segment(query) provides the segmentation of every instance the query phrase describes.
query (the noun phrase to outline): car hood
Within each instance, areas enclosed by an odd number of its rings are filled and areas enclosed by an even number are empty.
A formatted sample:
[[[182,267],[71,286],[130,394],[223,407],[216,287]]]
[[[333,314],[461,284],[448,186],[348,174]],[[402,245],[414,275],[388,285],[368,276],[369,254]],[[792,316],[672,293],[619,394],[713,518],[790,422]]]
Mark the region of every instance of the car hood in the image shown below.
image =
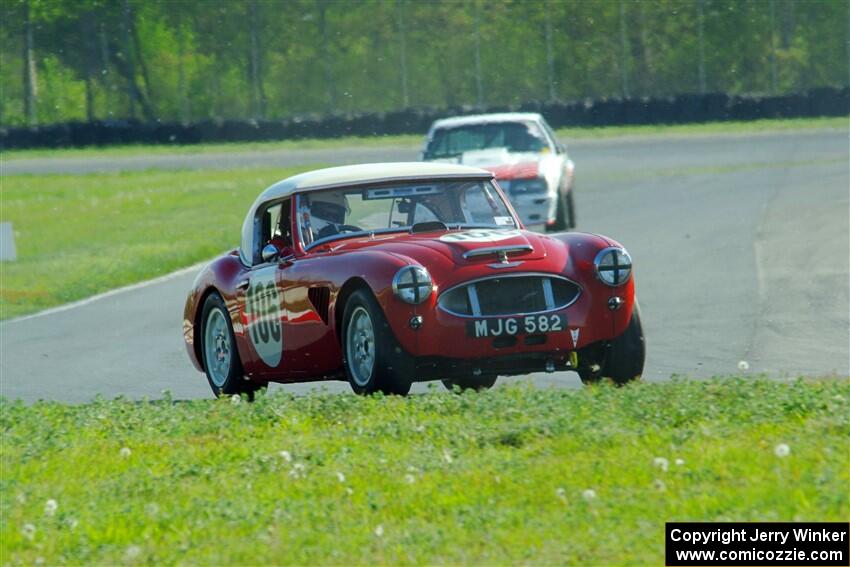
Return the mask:
[[[540,162],[544,154],[533,152],[511,152],[506,148],[490,148],[486,149],[468,151],[456,157],[437,161],[448,161],[489,170],[493,172],[498,180],[508,179],[528,178],[537,176]]]
[[[507,255],[507,261],[528,260],[536,260],[547,257],[547,238],[542,235],[523,230],[511,229],[467,229],[411,234],[406,233],[377,235],[372,238],[352,239],[337,243],[332,249],[335,253],[367,248],[373,249],[377,247],[382,251],[403,256],[427,266],[432,262],[441,262],[449,261],[457,265],[486,264],[504,262]]]

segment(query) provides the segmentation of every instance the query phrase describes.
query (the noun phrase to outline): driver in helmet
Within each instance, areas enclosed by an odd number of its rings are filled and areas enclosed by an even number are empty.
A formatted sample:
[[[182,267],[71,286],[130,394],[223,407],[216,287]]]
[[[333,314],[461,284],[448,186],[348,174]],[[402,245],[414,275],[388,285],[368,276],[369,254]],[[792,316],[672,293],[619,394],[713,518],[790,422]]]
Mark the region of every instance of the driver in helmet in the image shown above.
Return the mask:
[[[346,197],[344,193],[335,191],[316,193],[310,200],[310,223],[314,236],[315,241],[339,233],[341,228],[345,223],[346,215],[351,211]]]

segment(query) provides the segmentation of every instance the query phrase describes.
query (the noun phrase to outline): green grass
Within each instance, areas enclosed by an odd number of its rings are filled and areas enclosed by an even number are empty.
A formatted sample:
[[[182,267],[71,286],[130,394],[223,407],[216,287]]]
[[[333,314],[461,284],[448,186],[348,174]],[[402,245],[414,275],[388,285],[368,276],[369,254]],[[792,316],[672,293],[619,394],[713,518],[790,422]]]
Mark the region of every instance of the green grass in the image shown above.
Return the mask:
[[[845,521],[850,515],[847,488],[850,484],[850,383],[845,379],[786,383],[738,378],[634,385],[618,389],[605,385],[573,391],[512,387],[458,396],[443,392],[406,397],[357,397],[348,395],[262,396],[254,405],[229,399],[184,402],[99,401],[81,406],[0,402],[2,431],[0,497],[0,563],[7,564],[147,564],[663,564],[664,521]],[[791,447],[788,457],[774,453],[780,443]],[[45,512],[47,500],[56,500],[55,514]],[[655,462],[666,458],[667,471]]]
[[[420,146],[424,139],[424,131],[421,135],[382,136],[376,137],[348,137],[333,139],[313,139],[267,142],[233,143],[212,143],[192,145],[132,145],[62,149],[7,150],[1,153],[4,160],[54,157],[71,158],[131,156],[141,154],[185,154],[227,152],[247,152],[306,149],[330,149],[369,146],[373,147],[394,146]],[[848,128],[848,117],[833,118],[814,118],[736,122],[720,122],[697,124],[626,126],[566,128],[558,129],[557,134],[563,141],[604,139],[626,136],[661,136],[698,135],[802,130],[826,128]]]
[[[238,244],[241,224],[248,208],[261,190],[275,181],[310,168],[244,169],[229,171],[148,171],[110,174],[10,176],[2,180],[2,210],[0,220],[13,222],[19,260],[0,264],[0,318],[12,317],[87,297],[94,294],[161,275],[209,258]]]

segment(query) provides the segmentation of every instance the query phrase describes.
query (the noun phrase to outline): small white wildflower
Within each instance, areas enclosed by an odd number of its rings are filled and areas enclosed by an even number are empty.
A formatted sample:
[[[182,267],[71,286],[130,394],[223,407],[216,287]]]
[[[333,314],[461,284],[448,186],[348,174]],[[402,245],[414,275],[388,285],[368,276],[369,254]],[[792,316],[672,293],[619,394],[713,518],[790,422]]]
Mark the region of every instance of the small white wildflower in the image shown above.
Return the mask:
[[[56,512],[58,508],[58,504],[56,500],[50,499],[45,502],[44,512],[46,516],[53,516]]]
[[[126,549],[125,554],[125,558],[129,560],[133,560],[137,558],[142,554],[142,550],[139,546],[135,545],[131,545]]]
[[[446,448],[443,452],[443,456],[446,463],[451,464],[453,461],[452,457],[450,453]]]
[[[660,479],[656,479],[654,482],[654,486],[658,491],[662,492],[666,490],[666,486],[664,482]]]
[[[667,459],[662,457],[656,457],[653,461],[653,465],[659,468],[665,472],[668,470],[669,464]]]
[[[235,394],[230,397],[230,399],[232,404],[237,405],[241,403],[241,399],[240,395],[236,394]]]
[[[413,473],[417,472],[417,471],[416,467],[412,466],[408,466],[407,469],[408,472]]]
[[[131,451],[129,447],[122,447],[119,452],[119,455],[123,458],[127,458],[131,456]]]
[[[36,529],[34,525],[30,523],[23,524],[22,531],[23,536],[30,541],[34,539]]]
[[[564,488],[560,487],[555,490],[556,495],[561,501],[566,502],[566,492]]]
[[[675,464],[678,466],[680,466],[684,465],[685,461],[684,460],[680,458],[676,458],[675,460]]]
[[[377,537],[382,537],[384,533],[384,529],[382,525],[379,524],[375,529],[374,532]]]
[[[40,557],[36,557],[34,563],[36,565],[43,565],[45,564],[45,560],[43,557],[39,556]]]
[[[349,496],[353,495],[354,492],[352,488],[350,487],[346,487],[346,492]]]
[[[420,425],[415,428],[415,431],[419,433],[423,433],[425,431],[425,427],[424,425]]]
[[[740,360],[738,364],[738,369],[742,371],[744,371],[749,370],[750,366],[748,362],[744,360]]]
[[[78,520],[74,518],[68,518],[66,521],[67,526],[71,529],[75,529],[78,525]]]
[[[22,493],[17,493],[16,496],[16,500],[18,504],[24,504],[26,501],[26,496]]]
[[[596,492],[592,489],[587,489],[582,492],[582,496],[585,500],[589,501],[595,499],[597,495],[596,496]]]
[[[790,448],[786,443],[781,443],[775,446],[774,452],[777,457],[784,458],[790,454]]]
[[[345,475],[341,472],[337,472],[336,475],[339,481],[339,482],[344,483],[346,479]]]
[[[279,452],[279,456],[285,460],[286,462],[290,462],[292,461],[292,457],[290,452],[285,450],[283,450]]]
[[[414,475],[410,474],[406,474],[405,477],[405,481],[409,484],[414,484],[416,479],[415,479]]]

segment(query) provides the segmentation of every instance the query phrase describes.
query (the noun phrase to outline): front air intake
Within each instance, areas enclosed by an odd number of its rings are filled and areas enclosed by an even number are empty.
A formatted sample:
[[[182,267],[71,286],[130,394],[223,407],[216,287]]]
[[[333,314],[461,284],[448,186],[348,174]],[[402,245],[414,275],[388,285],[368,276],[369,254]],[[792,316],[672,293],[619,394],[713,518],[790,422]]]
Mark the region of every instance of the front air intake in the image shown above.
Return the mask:
[[[563,309],[576,301],[582,291],[579,285],[563,277],[543,274],[512,274],[479,279],[458,285],[441,294],[438,301],[440,308],[452,314],[465,317],[519,315],[541,313]]]

